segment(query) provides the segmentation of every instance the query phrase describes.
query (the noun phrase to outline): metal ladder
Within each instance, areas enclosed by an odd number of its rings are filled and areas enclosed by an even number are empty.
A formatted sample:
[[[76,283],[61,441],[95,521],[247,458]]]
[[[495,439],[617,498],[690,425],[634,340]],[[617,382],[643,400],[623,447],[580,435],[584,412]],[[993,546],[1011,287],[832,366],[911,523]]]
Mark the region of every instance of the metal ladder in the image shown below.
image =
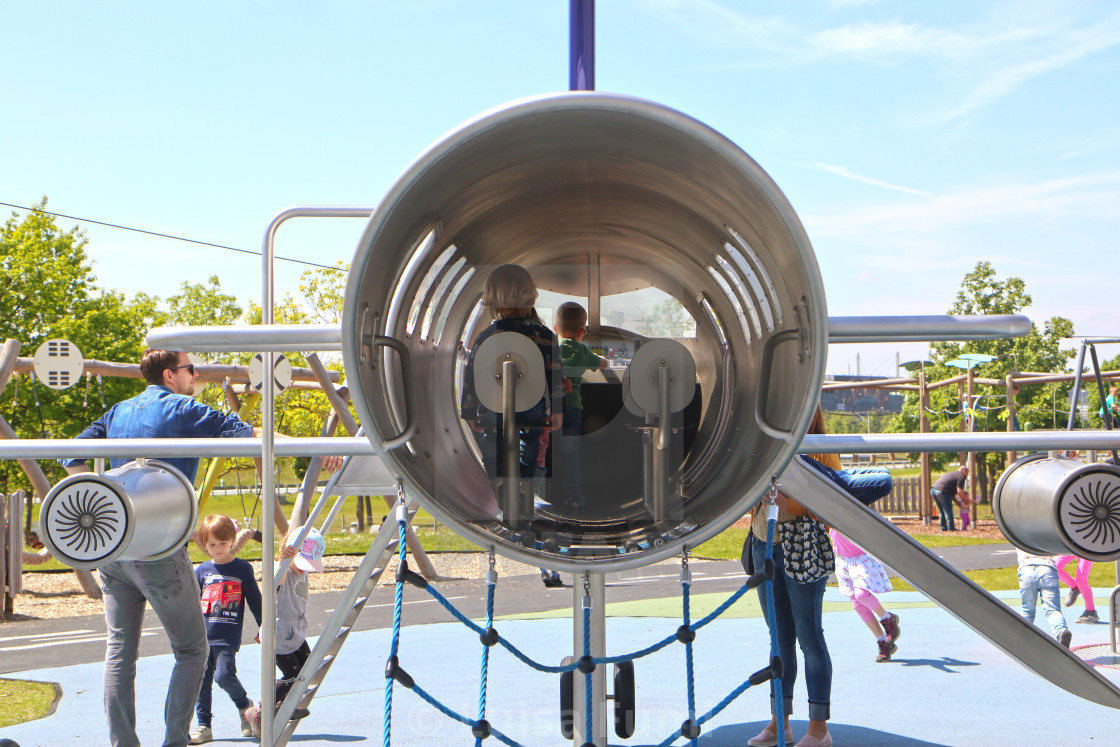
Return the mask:
[[[274,747],[285,747],[294,733],[330,669],[379,580],[390,558],[399,551],[399,523],[394,515],[383,522],[350,582],[322,630],[313,649],[284,700],[277,709],[273,723]],[[398,493],[398,482],[375,455],[346,457],[342,468],[328,482],[307,520],[309,525],[317,519],[329,496],[334,495],[336,501],[322,527],[329,528],[346,496],[389,494]],[[406,496],[404,505],[406,529],[411,526],[416,510],[410,497]]]
[[[387,519],[382,525],[334,611],[325,625],[311,653],[275,716],[273,732],[276,736],[275,747],[285,747],[298,726],[300,718],[292,718],[299,711],[306,711],[330,669],[381,576],[388,560],[399,548],[398,523]],[[416,512],[408,503],[406,524],[410,524]]]

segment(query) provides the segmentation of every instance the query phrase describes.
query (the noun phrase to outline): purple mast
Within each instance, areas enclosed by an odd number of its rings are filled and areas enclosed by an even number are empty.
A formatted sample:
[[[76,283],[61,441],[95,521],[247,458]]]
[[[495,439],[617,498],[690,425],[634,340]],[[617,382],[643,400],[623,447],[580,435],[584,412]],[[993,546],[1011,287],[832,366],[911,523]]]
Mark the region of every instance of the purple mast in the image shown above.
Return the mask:
[[[570,0],[570,45],[569,90],[595,90],[594,40],[595,36],[594,30],[595,4],[594,0]]]

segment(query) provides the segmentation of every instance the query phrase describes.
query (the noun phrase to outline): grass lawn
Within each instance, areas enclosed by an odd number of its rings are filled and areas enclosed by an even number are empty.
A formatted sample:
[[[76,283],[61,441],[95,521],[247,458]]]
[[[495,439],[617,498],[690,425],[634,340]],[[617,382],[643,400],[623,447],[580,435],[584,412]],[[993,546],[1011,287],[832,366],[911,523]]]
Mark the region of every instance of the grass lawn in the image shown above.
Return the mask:
[[[0,728],[37,719],[48,715],[55,700],[57,691],[55,684],[20,680],[0,679]]]

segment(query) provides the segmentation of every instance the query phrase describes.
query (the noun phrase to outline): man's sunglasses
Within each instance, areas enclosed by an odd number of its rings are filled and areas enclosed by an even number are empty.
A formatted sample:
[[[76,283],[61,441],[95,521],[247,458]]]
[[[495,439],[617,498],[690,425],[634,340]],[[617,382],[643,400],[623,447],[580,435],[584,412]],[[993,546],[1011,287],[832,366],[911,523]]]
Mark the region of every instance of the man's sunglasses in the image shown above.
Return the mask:
[[[167,370],[173,371],[177,371],[186,368],[191,375],[195,375],[195,368],[193,363],[190,363],[172,367]]]

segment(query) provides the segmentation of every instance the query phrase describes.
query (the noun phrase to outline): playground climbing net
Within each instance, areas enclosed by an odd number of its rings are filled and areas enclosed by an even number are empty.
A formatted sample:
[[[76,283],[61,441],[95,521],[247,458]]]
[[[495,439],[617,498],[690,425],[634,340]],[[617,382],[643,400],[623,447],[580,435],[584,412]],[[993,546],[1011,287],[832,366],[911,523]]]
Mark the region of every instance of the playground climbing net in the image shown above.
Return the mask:
[[[592,684],[592,674],[597,667],[633,661],[659,651],[674,643],[684,644],[687,693],[687,717],[678,729],[662,741],[658,747],[667,747],[683,737],[695,747],[703,726],[750,688],[772,680],[777,722],[783,721],[782,667],[775,630],[770,627],[770,659],[767,666],[752,674],[703,715],[696,716],[693,647],[697,632],[724,613],[749,590],[763,584],[768,619],[773,619],[773,581],[775,570],[772,558],[777,509],[773,501],[778,486],[774,483],[764,504],[769,509],[764,567],[751,576],[710,614],[692,623],[690,617],[690,575],[687,547],[681,559],[682,623],[676,632],[643,649],[626,654],[606,657],[593,657],[590,652],[592,603],[589,572],[583,575],[584,593],[582,603],[583,647],[582,656],[572,663],[556,666],[542,664],[527,656],[494,628],[494,603],[497,580],[492,549],[487,577],[486,623],[484,627],[469,619],[424,578],[407,567],[405,536],[407,520],[403,497],[397,511],[399,551],[390,651],[385,672],[386,679],[383,724],[383,746],[391,746],[392,704],[395,684],[410,690],[445,716],[470,728],[476,747],[481,747],[483,740],[492,737],[511,747],[522,747],[522,743],[505,734],[486,719],[489,650],[498,644],[532,669],[547,674],[581,673],[584,678],[584,735],[594,735]],[[401,665],[398,655],[405,584],[424,590],[457,620],[478,635],[482,646],[477,719],[465,716],[446,705],[420,685]],[[784,733],[779,729],[779,744],[784,743]],[[592,747],[589,741],[582,747]]]

